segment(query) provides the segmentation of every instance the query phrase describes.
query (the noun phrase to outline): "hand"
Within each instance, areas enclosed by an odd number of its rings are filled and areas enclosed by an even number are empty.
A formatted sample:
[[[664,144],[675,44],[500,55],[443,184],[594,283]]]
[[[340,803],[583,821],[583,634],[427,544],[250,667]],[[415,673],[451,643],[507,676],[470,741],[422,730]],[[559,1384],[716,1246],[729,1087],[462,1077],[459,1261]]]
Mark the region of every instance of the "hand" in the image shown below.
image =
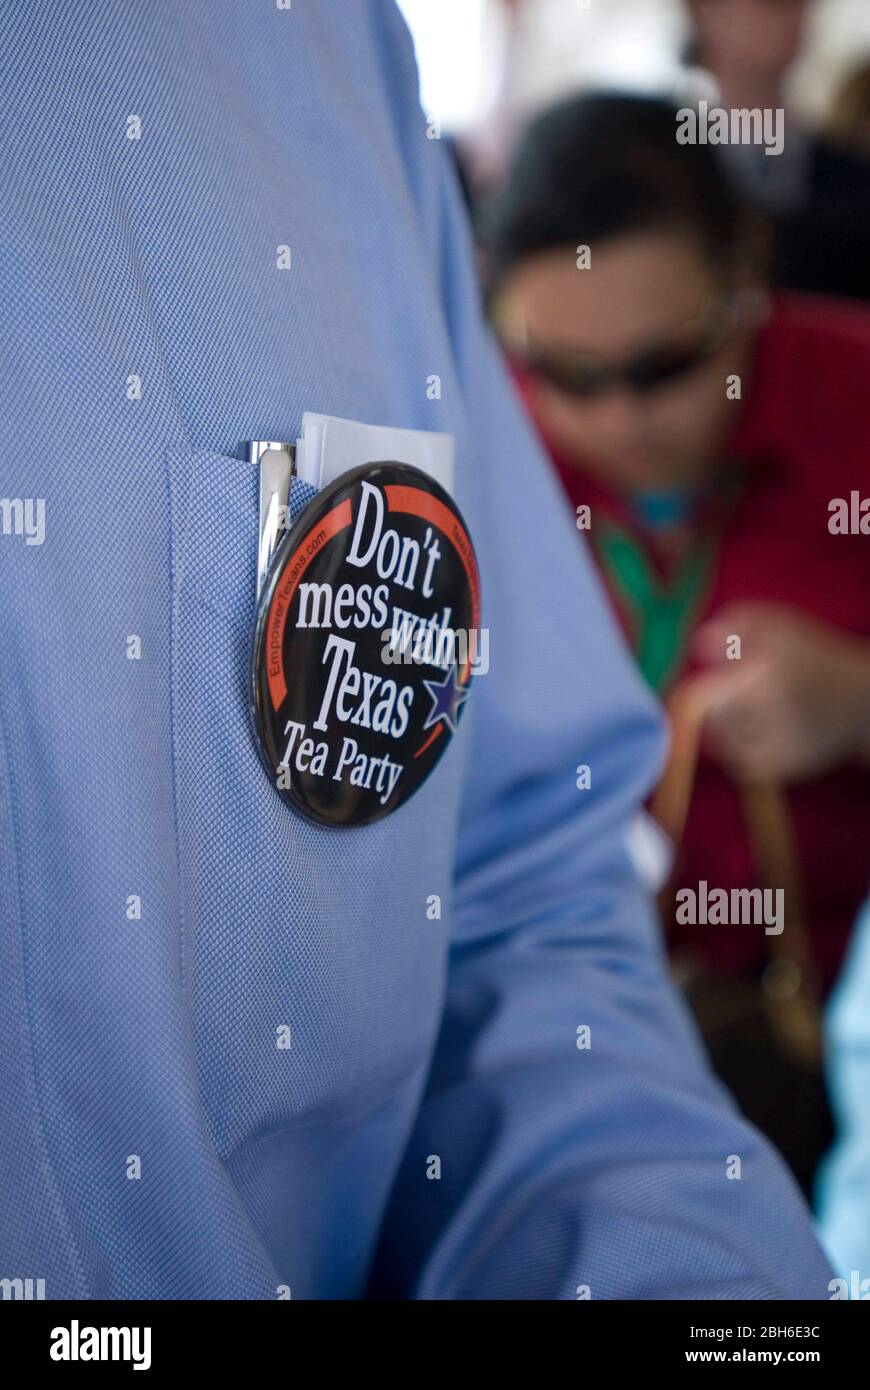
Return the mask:
[[[849,760],[863,759],[870,763],[870,643],[805,616],[788,607],[761,603],[728,605],[696,632],[694,655],[709,668],[694,679],[695,690],[704,710],[704,732],[711,751],[740,782],[791,782],[821,773]],[[729,660],[726,655],[729,636],[741,638],[741,658]]]

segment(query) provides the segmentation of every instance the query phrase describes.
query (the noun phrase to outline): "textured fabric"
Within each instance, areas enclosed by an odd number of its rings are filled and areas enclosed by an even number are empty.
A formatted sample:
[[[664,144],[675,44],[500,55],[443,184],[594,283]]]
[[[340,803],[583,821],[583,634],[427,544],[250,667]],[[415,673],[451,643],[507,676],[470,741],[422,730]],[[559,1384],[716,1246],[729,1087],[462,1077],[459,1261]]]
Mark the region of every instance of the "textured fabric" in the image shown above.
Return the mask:
[[[828,1271],[790,1178],[713,1082],[666,977],[653,919],[623,850],[625,829],[662,758],[662,723],[622,646],[546,465],[523,424],[482,326],[461,206],[441,143],[426,138],[409,36],[390,0],[297,0],[285,11],[266,0],[60,6],[21,1],[2,9],[4,380],[2,431],[3,496],[47,499],[45,544],[1,536],[2,664],[0,671],[0,998],[0,1276],[44,1277],[47,1296],[242,1297],[359,1297],[372,1290],[426,1297],[592,1296],[824,1297]],[[456,436],[457,495],[478,549],[492,669],[476,678],[466,718],[436,772],[403,809],[374,826],[338,832],[301,820],[277,795],[256,754],[247,705],[257,539],[257,469],[233,456],[241,439],[295,439],[304,409]],[[725,1180],[729,1154],[742,1157],[742,1180]],[[578,764],[592,768],[592,790],[577,790]],[[575,1046],[582,1024],[592,1027],[592,1049]],[[129,635],[141,638],[141,659],[128,659]]]

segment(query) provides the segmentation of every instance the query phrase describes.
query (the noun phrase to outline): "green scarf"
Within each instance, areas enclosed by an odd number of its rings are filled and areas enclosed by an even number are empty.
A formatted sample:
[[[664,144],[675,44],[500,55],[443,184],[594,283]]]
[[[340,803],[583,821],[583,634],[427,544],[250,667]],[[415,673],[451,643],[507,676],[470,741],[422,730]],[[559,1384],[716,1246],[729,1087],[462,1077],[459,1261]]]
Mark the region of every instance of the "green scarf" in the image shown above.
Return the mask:
[[[609,584],[624,602],[633,620],[635,654],[644,677],[660,695],[665,691],[682,664],[696,616],[710,579],[718,547],[718,535],[696,541],[666,583],[657,576],[642,544],[630,532],[609,519],[603,522],[598,519],[590,534],[600,565]]]

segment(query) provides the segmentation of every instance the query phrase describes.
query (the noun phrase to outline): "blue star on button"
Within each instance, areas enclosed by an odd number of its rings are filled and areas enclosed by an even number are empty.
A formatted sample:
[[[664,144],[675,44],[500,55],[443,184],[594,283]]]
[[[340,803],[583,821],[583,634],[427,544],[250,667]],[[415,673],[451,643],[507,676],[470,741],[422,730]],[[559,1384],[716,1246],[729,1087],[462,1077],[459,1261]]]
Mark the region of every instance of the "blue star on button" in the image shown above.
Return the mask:
[[[424,680],[423,683],[428,691],[433,704],[422,729],[428,729],[443,719],[452,732],[456,732],[458,711],[470,693],[470,686],[457,686],[458,667],[455,663],[442,682]]]

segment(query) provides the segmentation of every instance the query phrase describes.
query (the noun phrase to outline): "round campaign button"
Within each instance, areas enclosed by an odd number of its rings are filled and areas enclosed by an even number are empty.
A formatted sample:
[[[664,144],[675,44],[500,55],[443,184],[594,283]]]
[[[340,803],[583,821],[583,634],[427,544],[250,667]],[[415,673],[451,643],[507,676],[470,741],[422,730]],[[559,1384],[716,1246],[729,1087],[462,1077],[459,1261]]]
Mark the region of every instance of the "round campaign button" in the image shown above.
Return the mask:
[[[377,462],[347,472],[316,495],[279,544],[259,604],[253,652],[253,706],[260,747],[269,774],[280,794],[307,816],[332,826],[358,826],[373,822],[402,806],[424,781],[447,748],[467,700],[479,634],[480,592],[475,553],[461,515],[447,492],[424,472],[398,462]]]

